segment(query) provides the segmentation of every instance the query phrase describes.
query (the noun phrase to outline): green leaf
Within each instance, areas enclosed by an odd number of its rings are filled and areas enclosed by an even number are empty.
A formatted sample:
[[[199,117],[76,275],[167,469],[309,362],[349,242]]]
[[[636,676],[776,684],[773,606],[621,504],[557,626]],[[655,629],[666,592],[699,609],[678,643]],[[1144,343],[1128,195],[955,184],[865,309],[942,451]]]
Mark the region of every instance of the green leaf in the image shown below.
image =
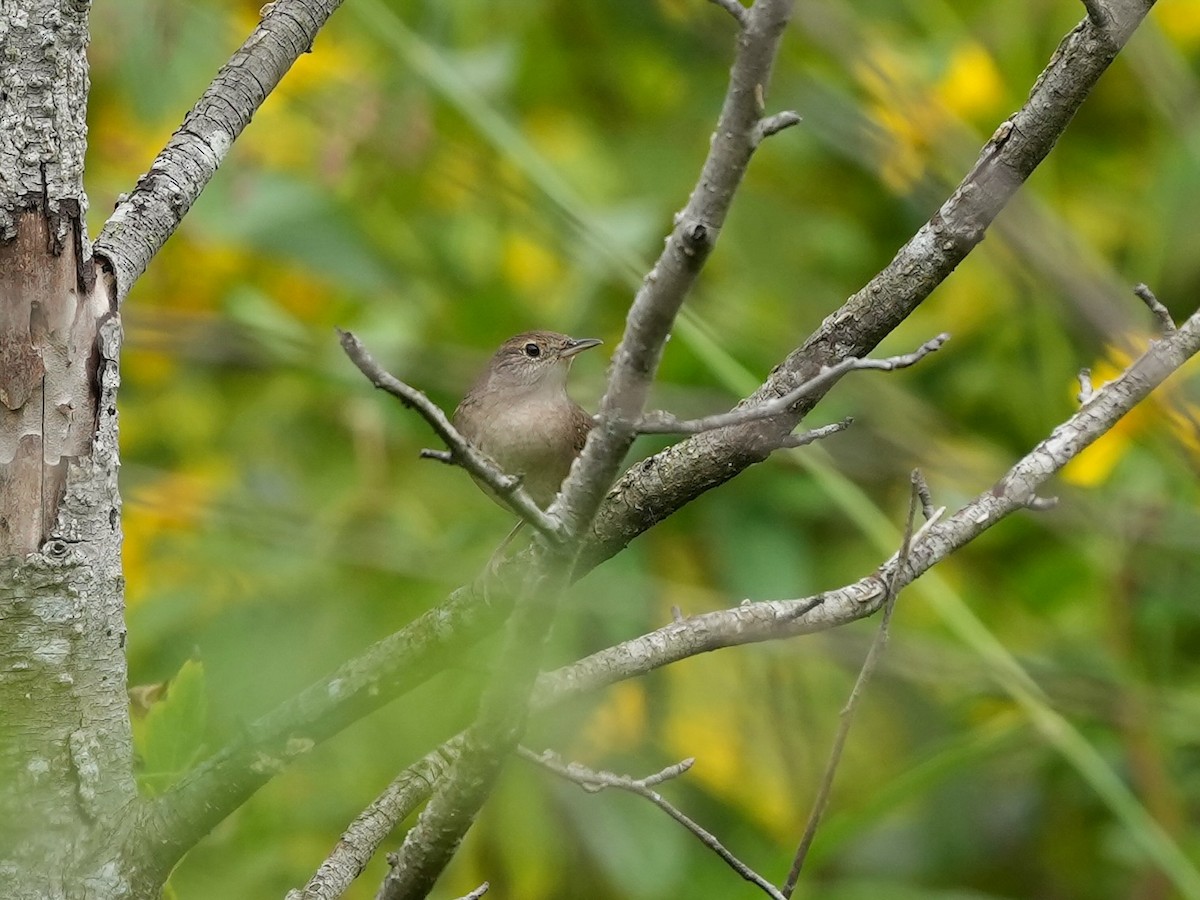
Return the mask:
[[[138,779],[142,790],[150,796],[162,793],[177,781],[198,759],[202,750],[207,718],[207,702],[203,663],[189,659],[170,683],[165,699],[151,707],[144,719],[135,723],[134,736],[135,746],[142,764]]]

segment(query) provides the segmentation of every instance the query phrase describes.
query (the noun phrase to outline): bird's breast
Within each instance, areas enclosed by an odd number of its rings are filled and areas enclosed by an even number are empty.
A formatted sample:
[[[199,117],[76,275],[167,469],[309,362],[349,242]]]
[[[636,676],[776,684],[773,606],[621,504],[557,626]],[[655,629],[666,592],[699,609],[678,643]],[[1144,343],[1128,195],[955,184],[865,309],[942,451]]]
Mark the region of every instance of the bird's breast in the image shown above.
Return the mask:
[[[506,472],[523,476],[525,488],[539,505],[548,506],[561,486],[579,449],[580,417],[590,424],[590,419],[567,397],[560,401],[536,398],[504,407],[494,403],[485,423],[480,423],[470,439]]]

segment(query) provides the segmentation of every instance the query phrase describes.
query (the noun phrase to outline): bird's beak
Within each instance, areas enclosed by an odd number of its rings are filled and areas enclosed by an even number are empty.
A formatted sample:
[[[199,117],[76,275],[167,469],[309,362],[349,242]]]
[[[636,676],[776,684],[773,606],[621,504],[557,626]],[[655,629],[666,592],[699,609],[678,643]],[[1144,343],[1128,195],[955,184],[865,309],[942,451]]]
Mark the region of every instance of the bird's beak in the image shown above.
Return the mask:
[[[585,350],[602,344],[602,340],[590,338],[583,339],[570,339],[564,348],[559,353],[559,358],[570,358]]]

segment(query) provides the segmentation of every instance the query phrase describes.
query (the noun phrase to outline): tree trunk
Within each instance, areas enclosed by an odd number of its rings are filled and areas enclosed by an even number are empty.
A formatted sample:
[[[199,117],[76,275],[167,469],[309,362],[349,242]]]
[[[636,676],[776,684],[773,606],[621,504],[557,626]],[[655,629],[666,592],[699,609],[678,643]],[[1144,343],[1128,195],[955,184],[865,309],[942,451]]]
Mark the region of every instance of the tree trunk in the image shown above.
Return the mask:
[[[88,3],[83,0],[31,0],[4,6],[0,30],[0,710],[0,881],[6,898],[124,896],[131,892],[112,851],[124,814],[136,799],[126,689],[116,407],[119,328],[108,277],[97,278],[85,232],[86,198],[81,187],[86,136]]]

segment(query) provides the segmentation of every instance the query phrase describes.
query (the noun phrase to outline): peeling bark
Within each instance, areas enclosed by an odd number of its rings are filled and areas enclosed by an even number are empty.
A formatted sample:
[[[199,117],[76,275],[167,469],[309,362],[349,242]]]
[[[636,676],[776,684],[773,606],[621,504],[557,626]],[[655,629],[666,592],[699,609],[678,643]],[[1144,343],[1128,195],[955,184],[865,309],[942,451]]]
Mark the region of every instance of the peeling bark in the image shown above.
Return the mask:
[[[96,280],[84,229],[86,201],[82,186],[88,80],[86,58],[88,3],[77,0],[37,0],[5,5],[0,15],[0,710],[0,879],[6,898],[117,897],[132,895],[118,856],[111,852],[124,812],[136,800],[126,688],[116,405],[120,324],[113,311],[111,278]]]

